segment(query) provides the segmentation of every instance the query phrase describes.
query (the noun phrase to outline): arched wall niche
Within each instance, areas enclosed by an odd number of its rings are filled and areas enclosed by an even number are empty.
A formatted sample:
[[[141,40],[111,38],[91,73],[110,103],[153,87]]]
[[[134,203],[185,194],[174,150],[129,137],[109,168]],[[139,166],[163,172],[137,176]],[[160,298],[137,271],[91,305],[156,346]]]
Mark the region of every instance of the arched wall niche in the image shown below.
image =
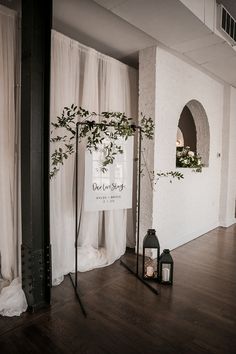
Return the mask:
[[[193,143],[191,144],[184,141],[184,146],[189,145],[194,152],[195,149],[197,153],[199,153],[202,158],[202,161],[205,167],[209,166],[210,142],[210,133],[209,124],[206,112],[202,104],[198,100],[193,99],[188,102],[184,107],[180,116],[179,122],[178,123],[178,127],[184,135],[193,136]],[[191,120],[192,118],[194,123],[191,127],[187,129],[192,129],[192,133],[184,134],[184,127],[181,123],[182,115],[183,113],[187,114],[191,114]]]

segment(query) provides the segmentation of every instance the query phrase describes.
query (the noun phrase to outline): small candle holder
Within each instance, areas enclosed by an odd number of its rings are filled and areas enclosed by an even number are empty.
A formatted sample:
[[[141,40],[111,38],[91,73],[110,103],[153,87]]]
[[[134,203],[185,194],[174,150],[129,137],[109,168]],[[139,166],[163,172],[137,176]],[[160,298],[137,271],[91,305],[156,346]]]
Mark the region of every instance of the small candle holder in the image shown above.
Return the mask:
[[[172,257],[169,249],[164,249],[163,252],[160,257],[159,264],[160,283],[170,285],[174,284],[173,283],[173,265],[174,265]]]
[[[148,280],[152,280],[150,279],[157,280],[158,278],[158,273],[159,267],[158,265],[160,250],[159,242],[154,229],[149,229],[146,236],[145,237],[143,243],[143,279]]]

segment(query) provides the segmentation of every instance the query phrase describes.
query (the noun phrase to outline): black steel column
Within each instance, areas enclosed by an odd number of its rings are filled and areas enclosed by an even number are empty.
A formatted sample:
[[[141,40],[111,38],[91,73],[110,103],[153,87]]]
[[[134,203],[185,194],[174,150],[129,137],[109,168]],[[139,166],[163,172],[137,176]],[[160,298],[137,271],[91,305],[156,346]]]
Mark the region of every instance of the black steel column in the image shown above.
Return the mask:
[[[22,0],[22,73],[21,106],[21,141],[22,213],[22,283],[30,308],[35,310],[50,304],[51,268],[49,222],[49,122],[50,100],[50,48],[52,9],[52,0]]]

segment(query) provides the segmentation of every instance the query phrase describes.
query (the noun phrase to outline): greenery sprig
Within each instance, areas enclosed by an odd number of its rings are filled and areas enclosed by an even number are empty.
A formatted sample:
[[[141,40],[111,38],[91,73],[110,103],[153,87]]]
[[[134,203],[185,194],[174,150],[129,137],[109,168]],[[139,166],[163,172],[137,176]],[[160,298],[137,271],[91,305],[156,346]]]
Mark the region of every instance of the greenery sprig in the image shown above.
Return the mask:
[[[167,178],[165,177],[169,178],[169,181],[171,184],[173,179],[177,179],[180,180],[184,178],[184,176],[181,172],[177,171],[176,171],[156,172],[152,170],[149,170],[147,166],[148,166],[145,155],[145,148],[141,151],[143,163],[142,164],[143,167],[142,172],[142,176],[145,176],[144,168],[146,169],[150,184],[152,189],[155,189],[155,186],[160,179],[164,177]]]
[[[51,162],[52,168],[50,172],[50,178],[55,176],[66,159],[75,152],[75,146],[76,126],[77,122],[81,122],[80,128],[78,133],[79,143],[82,139],[86,139],[86,147],[90,152],[100,150],[102,145],[103,159],[101,166],[101,171],[106,172],[108,164],[112,164],[117,154],[122,154],[123,152],[122,147],[119,142],[119,138],[124,138],[125,140],[134,135],[137,128],[132,118],[127,117],[124,113],[118,112],[109,112],[105,111],[100,114],[86,110],[73,104],[69,107],[64,107],[61,116],[57,116],[57,120],[55,123],[51,123],[53,128],[50,141],[54,143],[59,143],[59,147],[55,149],[51,156]],[[142,115],[140,127],[143,135],[149,139],[153,139],[154,133],[154,125],[153,120],[149,117]],[[53,134],[58,133],[57,136]]]
[[[184,175],[178,171],[159,172],[158,172],[152,171],[149,173],[151,174],[152,182],[155,186],[156,185],[159,179],[163,177],[170,177],[169,182],[172,183],[172,179],[176,179],[175,178],[179,180],[184,178]]]
[[[78,134],[79,143],[84,139],[86,143],[86,149],[91,152],[102,149],[103,157],[101,164],[101,172],[106,172],[108,165],[113,163],[116,156],[123,153],[119,138],[127,139],[135,134],[137,127],[133,119],[120,112],[111,112],[105,111],[99,114],[95,112],[91,112],[73,104],[69,107],[64,107],[61,115],[56,117],[58,121],[51,123],[52,127],[51,136],[50,142],[60,144],[54,151],[51,156],[51,165],[50,178],[54,177],[58,172],[61,166],[67,158],[75,152],[75,148],[76,126],[77,122],[81,122]],[[154,138],[154,124],[152,118],[141,114],[140,128],[143,136],[150,140]],[[152,187],[156,184],[159,179],[163,177],[169,177],[171,183],[173,178],[182,179],[184,174],[174,171],[156,173],[153,171],[147,171]],[[147,167],[144,154],[143,156],[144,164]]]

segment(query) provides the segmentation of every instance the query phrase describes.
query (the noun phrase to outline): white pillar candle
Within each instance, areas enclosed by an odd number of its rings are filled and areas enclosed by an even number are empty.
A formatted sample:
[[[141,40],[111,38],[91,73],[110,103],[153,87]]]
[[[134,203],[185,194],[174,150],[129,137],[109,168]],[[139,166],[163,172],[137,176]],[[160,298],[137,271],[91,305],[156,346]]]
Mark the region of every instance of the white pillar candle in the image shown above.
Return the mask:
[[[162,271],[162,281],[166,281],[166,282],[170,280],[170,270],[167,268],[163,268]]]
[[[154,268],[152,266],[148,266],[147,269],[147,276],[152,277],[154,273]]]

